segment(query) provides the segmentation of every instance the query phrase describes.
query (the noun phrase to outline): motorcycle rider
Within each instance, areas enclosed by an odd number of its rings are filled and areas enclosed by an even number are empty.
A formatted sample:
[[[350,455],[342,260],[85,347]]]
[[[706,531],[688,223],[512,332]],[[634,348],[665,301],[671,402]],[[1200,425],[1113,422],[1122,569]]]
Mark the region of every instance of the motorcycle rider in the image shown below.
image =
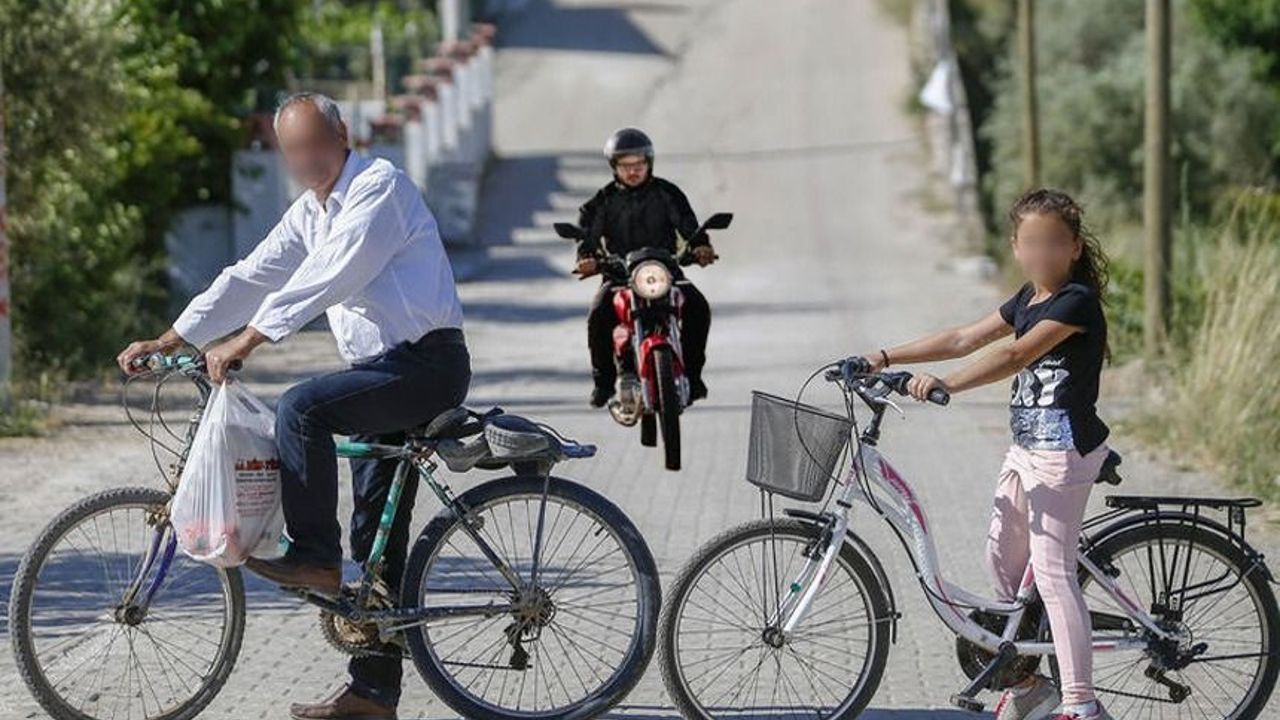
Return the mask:
[[[698,233],[699,223],[685,195],[675,184],[653,175],[654,147],[649,137],[637,128],[624,128],[614,132],[605,145],[604,152],[615,177],[580,208],[579,226],[586,234],[578,246],[576,272],[582,278],[599,272],[597,257],[601,251],[620,256],[641,248],[659,248],[677,254],[677,233],[690,248],[694,262],[704,267],[716,261],[716,253],[705,233]],[[588,342],[593,370],[594,388],[590,400],[592,407],[603,407],[615,391],[616,374],[612,334],[617,321],[612,302],[615,284],[605,278],[593,299],[588,318]],[[690,384],[690,402],[707,397],[707,389],[701,378],[711,318],[710,309],[704,295],[676,269],[675,278],[684,297],[681,326],[684,369]]]

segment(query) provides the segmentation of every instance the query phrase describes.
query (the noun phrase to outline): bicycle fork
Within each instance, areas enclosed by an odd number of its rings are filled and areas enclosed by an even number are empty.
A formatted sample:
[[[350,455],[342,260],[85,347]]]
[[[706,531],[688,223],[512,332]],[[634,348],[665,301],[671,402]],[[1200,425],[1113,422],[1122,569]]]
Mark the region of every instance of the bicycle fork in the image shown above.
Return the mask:
[[[810,554],[808,560],[788,586],[786,596],[781,598],[767,626],[778,629],[784,638],[793,632],[803,620],[829,576],[831,566],[842,548],[848,525],[847,515],[826,516],[827,523],[820,527],[826,542],[819,542],[812,550],[806,549],[806,554]],[[819,552],[816,558],[811,555]]]

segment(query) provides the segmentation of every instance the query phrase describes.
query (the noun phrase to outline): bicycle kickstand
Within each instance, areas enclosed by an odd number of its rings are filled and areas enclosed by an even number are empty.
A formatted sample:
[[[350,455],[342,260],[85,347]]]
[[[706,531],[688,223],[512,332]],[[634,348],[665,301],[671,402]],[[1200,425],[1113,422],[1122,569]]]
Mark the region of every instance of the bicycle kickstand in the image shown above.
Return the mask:
[[[977,694],[988,687],[992,678],[1008,663],[1018,656],[1014,643],[1007,642],[1002,643],[994,657],[972,681],[960,692],[951,696],[950,701],[953,705],[962,709],[974,712],[982,712],[985,704],[975,698]]]

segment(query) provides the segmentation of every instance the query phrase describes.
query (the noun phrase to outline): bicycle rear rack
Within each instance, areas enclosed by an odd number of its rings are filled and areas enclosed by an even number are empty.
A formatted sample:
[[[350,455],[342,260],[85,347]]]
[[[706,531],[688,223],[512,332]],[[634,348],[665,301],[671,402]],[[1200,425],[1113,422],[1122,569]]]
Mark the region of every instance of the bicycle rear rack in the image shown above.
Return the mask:
[[[1117,528],[1112,522],[1131,517],[1132,526],[1160,523],[1206,527],[1224,536],[1249,560],[1254,568],[1261,569],[1270,583],[1276,584],[1275,579],[1264,561],[1264,555],[1253,548],[1246,540],[1246,510],[1261,507],[1262,501],[1256,498],[1230,498],[1162,496],[1109,495],[1105,499],[1108,511],[1087,519],[1082,526],[1082,545],[1086,550],[1096,544],[1098,533],[1090,533],[1095,529],[1103,535],[1109,535]],[[1216,511],[1225,514],[1225,524],[1216,517]]]

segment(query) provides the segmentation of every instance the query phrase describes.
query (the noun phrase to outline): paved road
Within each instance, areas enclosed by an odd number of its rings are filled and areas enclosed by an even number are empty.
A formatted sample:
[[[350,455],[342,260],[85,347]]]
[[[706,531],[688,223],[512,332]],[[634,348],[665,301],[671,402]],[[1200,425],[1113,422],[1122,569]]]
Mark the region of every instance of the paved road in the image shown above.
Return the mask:
[[[650,543],[666,582],[698,545],[723,528],[756,515],[757,495],[743,482],[750,389],[792,394],[814,366],[856,350],[872,348],[989,311],[1001,297],[999,290],[956,269],[950,222],[923,209],[928,192],[918,128],[902,110],[909,85],[906,36],[869,3],[840,0],[704,0],[611,4],[530,0],[501,26],[496,137],[500,157],[485,192],[484,237],[495,245],[463,292],[474,362],[473,408],[497,404],[550,422],[567,434],[601,445],[600,457],[561,469],[612,498],[633,518]],[[734,211],[735,225],[717,241],[723,262],[692,274],[715,307],[708,376],[712,396],[685,416],[687,459],[683,473],[664,472],[655,451],[640,448],[635,435],[585,407],[588,374],[583,320],[592,285],[568,278],[572,249],[548,230],[608,178],[597,149],[611,129],[632,123],[648,129],[659,144],[658,173],[679,182],[700,212]],[[888,421],[882,448],[916,487],[931,512],[943,565],[974,590],[986,587],[979,562],[992,483],[1006,438],[1003,385],[957,399],[949,409],[909,406],[907,418]],[[150,481],[147,456],[111,404],[84,404],[69,411],[74,424],[49,439],[0,442],[1,575],[10,575],[26,542],[57,508],[99,487]],[[316,633],[314,614],[253,580],[245,649],[230,683],[206,715],[215,718],[281,718],[287,701],[319,697],[343,677],[344,660],[326,648]],[[972,717],[946,708],[946,699],[962,682],[948,639],[915,589],[909,564],[897,544],[864,513],[856,524],[884,558],[906,615],[870,719],[932,720]],[[269,399],[295,379],[338,363],[325,333],[307,333],[254,359],[250,380]],[[1130,453],[1131,490],[1205,490],[1203,479],[1157,468]],[[615,716],[675,719],[654,670]],[[0,718],[37,716],[6,655],[0,665]],[[410,670],[401,717],[453,717]],[[419,523],[435,511],[421,501]],[[29,481],[39,493],[18,492]]]

